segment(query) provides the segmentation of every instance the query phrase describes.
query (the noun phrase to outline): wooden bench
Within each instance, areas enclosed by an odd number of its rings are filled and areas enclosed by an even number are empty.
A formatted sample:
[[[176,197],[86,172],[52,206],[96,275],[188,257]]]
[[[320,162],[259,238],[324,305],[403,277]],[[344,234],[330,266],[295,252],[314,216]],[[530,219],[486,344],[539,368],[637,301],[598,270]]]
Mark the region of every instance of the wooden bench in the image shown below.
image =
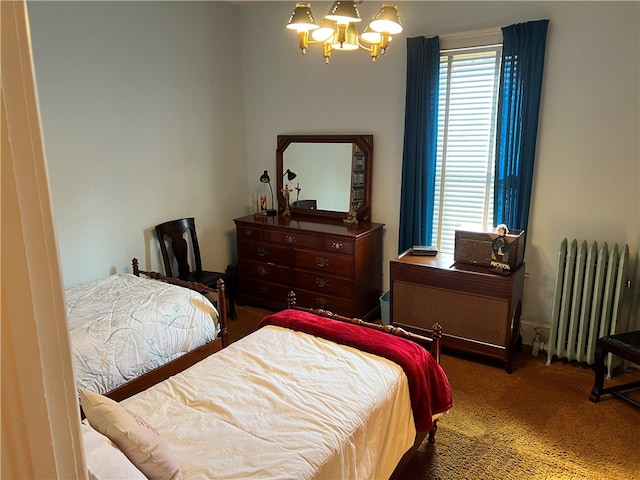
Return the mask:
[[[640,387],[640,381],[636,381],[604,388],[605,369],[605,359],[608,353],[611,353],[636,364],[640,364],[640,330],[607,336],[598,339],[596,343],[596,352],[594,369],[595,371],[595,381],[589,398],[593,403],[598,402],[601,396],[605,394],[610,394],[636,407],[640,408],[640,402],[621,392]]]

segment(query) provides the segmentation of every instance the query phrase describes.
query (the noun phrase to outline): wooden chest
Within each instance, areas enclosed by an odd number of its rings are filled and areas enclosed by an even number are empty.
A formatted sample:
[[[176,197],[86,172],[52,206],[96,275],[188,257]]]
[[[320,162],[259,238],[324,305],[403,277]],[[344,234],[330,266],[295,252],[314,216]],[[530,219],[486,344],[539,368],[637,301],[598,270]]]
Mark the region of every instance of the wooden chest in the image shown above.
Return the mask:
[[[391,324],[419,334],[430,334],[432,325],[439,322],[443,331],[442,346],[502,361],[510,374],[512,366],[512,355],[519,332],[519,305],[522,301],[525,269],[524,263],[512,273],[504,275],[492,272],[486,267],[454,263],[452,256],[440,253],[435,257],[412,256],[409,250],[390,262],[391,287]]]
[[[249,216],[235,219],[238,253],[239,291],[238,301],[256,304],[275,309],[285,309],[288,292],[294,290],[299,306],[324,309],[346,316],[373,320],[378,318],[382,279],[382,224],[368,224],[349,226],[337,222],[288,219],[281,217],[260,217]]]

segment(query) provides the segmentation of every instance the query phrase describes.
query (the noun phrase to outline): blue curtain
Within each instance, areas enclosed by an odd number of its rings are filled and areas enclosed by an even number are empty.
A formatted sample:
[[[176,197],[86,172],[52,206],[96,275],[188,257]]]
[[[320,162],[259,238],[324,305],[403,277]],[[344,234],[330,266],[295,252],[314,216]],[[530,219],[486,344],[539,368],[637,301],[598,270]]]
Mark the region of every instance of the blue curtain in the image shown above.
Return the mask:
[[[497,142],[495,168],[494,225],[504,223],[510,228],[527,230],[532,185],[545,51],[546,39],[549,20],[540,20],[502,27],[503,39],[502,66],[498,104]]]
[[[434,205],[435,173],[437,146],[439,71],[439,38],[407,38],[407,72],[404,139],[400,209],[400,220],[398,253],[402,252],[414,245],[431,245],[432,223]]]

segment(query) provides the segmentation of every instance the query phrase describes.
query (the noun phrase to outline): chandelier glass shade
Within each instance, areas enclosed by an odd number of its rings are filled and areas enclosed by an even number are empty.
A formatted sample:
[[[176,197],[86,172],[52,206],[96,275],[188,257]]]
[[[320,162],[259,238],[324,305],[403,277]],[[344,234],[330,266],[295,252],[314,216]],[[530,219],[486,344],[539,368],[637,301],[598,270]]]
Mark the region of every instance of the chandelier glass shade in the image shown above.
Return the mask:
[[[298,2],[286,27],[297,32],[299,44],[302,54],[306,54],[307,46],[313,44],[321,44],[325,63],[329,63],[331,52],[335,50],[356,50],[361,49],[369,52],[373,62],[381,55],[386,52],[393,35],[403,32],[396,3],[385,2],[379,12],[371,20],[361,34],[356,28],[356,24],[362,21],[358,9],[358,5],[362,4],[365,0],[353,1],[335,0],[328,13],[317,23],[309,2]]]

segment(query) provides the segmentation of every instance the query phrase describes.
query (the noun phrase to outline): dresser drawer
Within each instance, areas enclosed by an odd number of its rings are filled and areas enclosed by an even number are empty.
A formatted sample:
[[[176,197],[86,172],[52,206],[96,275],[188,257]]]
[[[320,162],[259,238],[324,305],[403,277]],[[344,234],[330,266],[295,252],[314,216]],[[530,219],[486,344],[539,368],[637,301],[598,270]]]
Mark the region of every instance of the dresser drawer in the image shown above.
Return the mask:
[[[241,278],[241,296],[246,297],[250,297],[255,300],[260,300],[260,302],[269,305],[277,304],[279,308],[284,308],[287,303],[287,299],[290,288],[285,286],[261,281],[250,278]]]
[[[355,250],[355,245],[353,240],[336,237],[323,237],[323,248],[325,251],[350,255],[354,255],[353,254]]]
[[[253,241],[258,241],[262,240],[261,229],[248,226],[239,225],[237,228],[237,238],[240,242],[242,240]]]
[[[353,299],[347,299],[333,296],[311,291],[296,288],[294,290],[296,294],[296,304],[304,307],[328,310],[334,313],[349,317],[355,316]]]
[[[286,285],[290,285],[290,273],[291,271],[289,267],[277,265],[270,263],[254,261],[253,260],[241,259],[238,266],[240,278],[249,278],[257,280]]]
[[[293,275],[294,280],[293,283],[297,288],[315,291],[322,294],[351,297],[353,294],[354,283],[351,278],[343,277],[338,277],[325,274],[328,272],[314,272],[294,270]]]
[[[292,231],[268,230],[264,230],[264,240],[279,244],[288,245],[292,247],[316,248],[320,250],[322,238],[317,235],[308,234]]]
[[[299,249],[294,249],[294,264],[297,268],[317,270],[343,275],[353,276],[354,261],[353,257],[345,255],[333,254],[320,251],[315,251]]]
[[[286,266],[290,265],[292,256],[291,249],[283,246],[272,245],[264,243],[250,242],[238,242],[238,250],[239,258],[254,260],[261,262],[268,262]]]

